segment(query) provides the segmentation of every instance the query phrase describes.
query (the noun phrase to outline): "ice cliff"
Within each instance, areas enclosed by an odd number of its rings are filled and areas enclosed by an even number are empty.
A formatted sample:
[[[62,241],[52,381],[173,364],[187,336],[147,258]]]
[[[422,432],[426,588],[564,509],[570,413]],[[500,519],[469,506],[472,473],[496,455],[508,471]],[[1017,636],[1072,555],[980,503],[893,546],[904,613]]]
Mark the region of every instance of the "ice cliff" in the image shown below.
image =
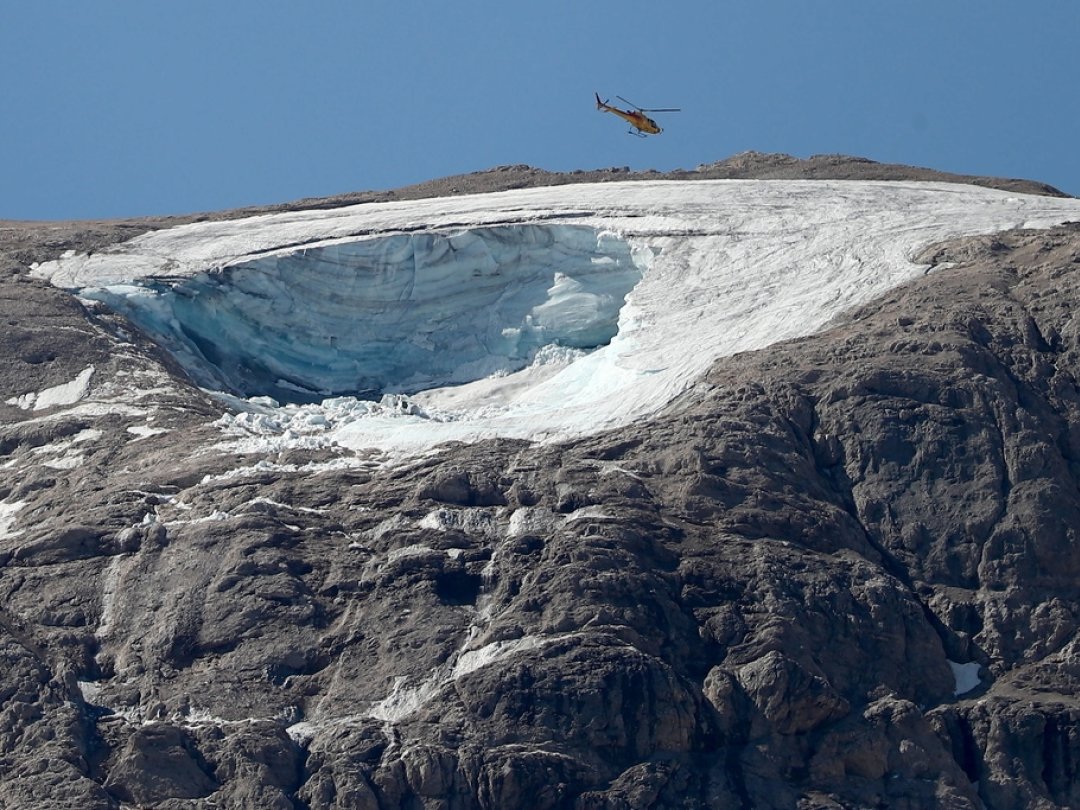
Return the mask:
[[[114,285],[83,292],[123,312],[176,355],[199,383],[250,397],[269,396],[282,402],[307,402],[341,394],[376,399],[389,392],[413,392],[520,370],[546,345],[590,350],[611,341],[625,297],[643,275],[628,244],[614,235],[572,225],[521,224],[440,232],[395,234],[308,248],[242,261],[217,271],[204,271],[179,281],[153,280],[143,285]]]

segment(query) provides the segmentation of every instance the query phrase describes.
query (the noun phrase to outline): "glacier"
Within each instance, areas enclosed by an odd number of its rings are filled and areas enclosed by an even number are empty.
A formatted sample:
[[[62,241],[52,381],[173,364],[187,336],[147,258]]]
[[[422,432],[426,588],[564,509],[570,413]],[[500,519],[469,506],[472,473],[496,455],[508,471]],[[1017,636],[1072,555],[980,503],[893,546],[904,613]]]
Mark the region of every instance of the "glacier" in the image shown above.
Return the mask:
[[[562,186],[453,197],[285,212],[225,221],[198,222],[149,233],[95,254],[74,254],[34,267],[35,275],[123,313],[174,354],[196,382],[234,406],[221,423],[242,451],[316,439],[351,449],[414,453],[445,441],[471,441],[497,436],[549,441],[585,435],[654,414],[695,382],[720,357],[815,333],[846,312],[929,270],[914,259],[923,248],[938,241],[1020,227],[1047,227],[1080,218],[1080,199],[1032,196],[944,182],[750,181],[651,181]]]

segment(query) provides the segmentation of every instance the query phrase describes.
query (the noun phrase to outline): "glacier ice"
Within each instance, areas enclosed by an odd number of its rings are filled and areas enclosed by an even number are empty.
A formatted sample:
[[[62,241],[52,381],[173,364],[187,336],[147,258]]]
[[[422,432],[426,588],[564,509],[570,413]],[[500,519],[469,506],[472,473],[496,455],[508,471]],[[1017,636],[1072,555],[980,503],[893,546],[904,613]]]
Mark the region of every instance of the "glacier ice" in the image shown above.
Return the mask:
[[[343,394],[375,399],[386,393],[410,393],[516,371],[530,364],[550,346],[591,349],[608,343],[617,331],[618,318],[626,296],[643,275],[627,243],[612,233],[586,226],[533,223],[383,235],[255,257],[222,268],[175,279],[155,278],[82,290],[83,297],[99,300],[122,312],[171,351],[199,384],[249,397],[268,396],[280,402],[311,402]]]
[[[218,422],[237,452],[263,453],[295,446],[337,446],[355,451],[358,466],[378,457],[425,452],[446,441],[474,441],[497,436],[547,442],[588,435],[655,414],[700,379],[718,358],[813,334],[847,312],[930,270],[912,258],[932,242],[1017,227],[1044,227],[1080,218],[1080,200],[1032,196],[942,182],[748,181],[655,181],[572,185],[267,214],[233,220],[196,222],[149,233],[90,254],[71,255],[33,267],[33,275],[128,313],[168,346],[204,387],[242,392]],[[355,304],[354,265],[363,267],[382,298]],[[379,401],[323,393],[361,391],[388,391]],[[375,341],[376,349],[364,350],[360,335]]]

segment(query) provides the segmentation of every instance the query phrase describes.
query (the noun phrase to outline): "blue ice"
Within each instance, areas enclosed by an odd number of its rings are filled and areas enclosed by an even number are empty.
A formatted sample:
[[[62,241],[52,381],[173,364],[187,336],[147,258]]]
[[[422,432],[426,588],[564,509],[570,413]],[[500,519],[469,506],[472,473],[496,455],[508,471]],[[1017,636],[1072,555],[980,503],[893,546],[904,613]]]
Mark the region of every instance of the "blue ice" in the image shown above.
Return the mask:
[[[119,311],[168,349],[200,386],[247,396],[270,396],[282,402],[308,402],[339,394],[375,398],[385,393],[406,393],[465,382],[526,367],[541,347],[553,344],[587,350],[605,344],[617,333],[620,308],[643,274],[625,241],[609,232],[567,224],[520,224],[385,235],[267,255],[183,279],[160,279],[81,291]]]

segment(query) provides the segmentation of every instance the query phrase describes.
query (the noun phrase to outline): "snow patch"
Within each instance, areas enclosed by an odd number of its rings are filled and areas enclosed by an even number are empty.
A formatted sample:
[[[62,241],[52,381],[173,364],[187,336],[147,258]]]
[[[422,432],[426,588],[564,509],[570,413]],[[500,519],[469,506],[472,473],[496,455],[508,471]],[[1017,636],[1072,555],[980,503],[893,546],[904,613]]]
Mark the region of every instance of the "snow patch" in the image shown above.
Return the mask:
[[[130,406],[116,401],[103,401],[87,400],[74,405],[63,410],[37,416],[25,420],[20,424],[44,423],[70,420],[76,417],[82,417],[93,418],[112,415],[136,418],[145,418],[148,414],[147,409]]]
[[[443,689],[451,685],[454,681],[478,670],[519,654],[539,649],[571,639],[584,639],[586,634],[576,631],[558,633],[548,636],[529,634],[516,639],[496,641],[474,649],[469,646],[482,630],[474,624],[464,644],[450,660],[436,668],[430,675],[418,684],[410,685],[409,679],[403,676],[395,677],[390,693],[386,697],[372,705],[365,715],[389,723],[401,722],[422,708]],[[647,654],[630,645],[621,644],[618,648],[643,656]]]
[[[292,740],[302,747],[306,746],[313,740],[316,735],[318,728],[316,724],[310,721],[300,721],[287,727],[286,732]]]
[[[32,448],[31,453],[38,456],[59,456],[59,458],[47,459],[41,462],[45,466],[57,469],[71,469],[81,464],[84,459],[83,455],[76,446],[84,443],[96,441],[104,434],[100,429],[88,428],[81,431],[66,439]]]
[[[385,453],[344,456],[324,461],[301,464],[285,464],[273,462],[262,459],[252,464],[230,470],[220,474],[206,475],[200,481],[200,486],[210,486],[251,476],[260,476],[268,474],[318,474],[323,472],[371,468],[380,465],[385,459]],[[253,446],[240,443],[222,443],[214,448],[228,451],[256,453],[267,452],[264,446]]]
[[[532,635],[527,635],[517,639],[493,642],[478,649],[466,651],[460,655],[455,663],[451,673],[451,678],[455,680],[479,669],[490,665],[517,653],[540,648],[555,641],[555,638]]]
[[[601,507],[593,505],[574,510],[565,516],[564,521],[567,524],[581,520],[615,520],[614,516]]]
[[[84,369],[71,381],[36,392],[28,393],[5,400],[6,404],[13,405],[24,410],[42,410],[53,407],[72,405],[85,398],[89,392],[90,380],[96,368],[92,365]]]
[[[228,720],[212,713],[206,709],[191,709],[184,718],[185,724],[189,727],[196,727],[209,725],[219,727],[257,722],[259,718],[246,718],[239,720]]]
[[[59,458],[44,460],[41,465],[49,468],[59,470],[69,470],[74,469],[82,465],[85,460],[85,456],[80,453],[69,453]]]
[[[280,502],[263,496],[259,496],[248,502],[248,506],[259,504],[264,504],[279,509],[283,509],[295,512],[311,514],[325,514],[328,509],[310,507],[296,506]]]
[[[955,682],[954,696],[961,696],[971,691],[976,688],[982,683],[979,674],[980,666],[977,662],[959,663],[949,660],[948,662],[954,676]]]
[[[18,512],[26,505],[25,501],[14,501],[16,502],[0,503],[0,539],[6,539],[13,538],[22,534],[22,530],[12,531],[10,527],[14,524]]]
[[[510,517],[507,532],[508,537],[518,537],[529,534],[547,535],[553,532],[559,520],[551,510],[543,507],[522,507],[514,511]]]
[[[457,679],[477,670],[518,653],[538,648],[577,634],[571,633],[548,637],[529,635],[515,640],[494,642],[478,649],[460,651],[452,663],[441,665],[427,678],[417,685],[410,685],[407,678],[400,676],[395,678],[391,691],[385,698],[372,705],[366,716],[390,723],[401,722],[422,708],[444,688]]]
[[[134,435],[136,438],[130,441],[138,441],[152,436],[171,432],[166,428],[154,427],[147,425],[133,425],[126,428],[127,432]]]
[[[366,714],[370,717],[389,723],[400,722],[421,708],[437,694],[442,685],[436,678],[429,679],[416,687],[408,687],[408,679],[399,675],[395,680],[390,694],[370,707]]]
[[[479,508],[453,509],[439,508],[427,514],[417,525],[422,528],[443,532],[454,530],[470,535],[478,536],[498,536],[501,532],[496,518],[491,510]]]

